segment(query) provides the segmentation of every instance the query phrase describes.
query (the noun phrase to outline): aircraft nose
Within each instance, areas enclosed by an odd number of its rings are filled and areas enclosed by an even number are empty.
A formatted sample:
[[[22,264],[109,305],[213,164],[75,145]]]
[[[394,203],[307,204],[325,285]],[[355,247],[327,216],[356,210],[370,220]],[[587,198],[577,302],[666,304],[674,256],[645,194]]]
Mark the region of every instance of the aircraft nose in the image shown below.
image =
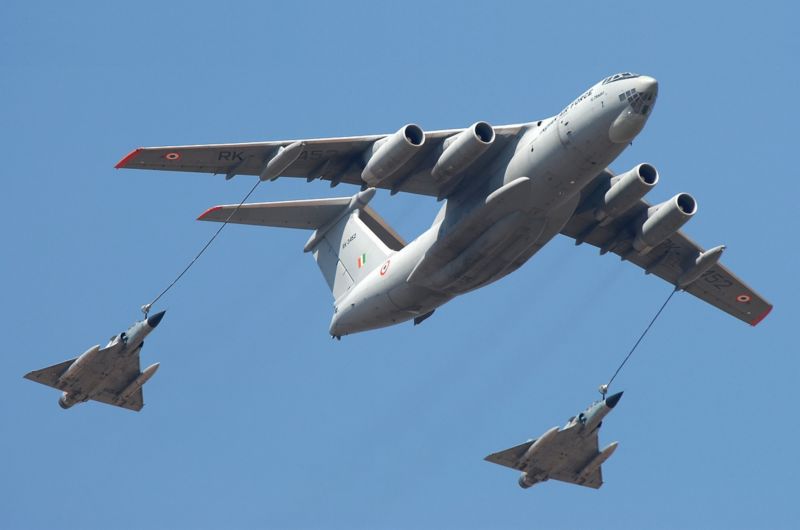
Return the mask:
[[[654,97],[658,94],[658,83],[656,79],[652,77],[648,76],[641,76],[636,79],[637,85],[637,91],[643,94],[648,94]]]
[[[147,318],[147,323],[150,328],[156,328],[162,319],[166,311],[161,311]]]
[[[613,395],[605,399],[605,404],[610,408],[614,408],[623,395],[623,391]]]

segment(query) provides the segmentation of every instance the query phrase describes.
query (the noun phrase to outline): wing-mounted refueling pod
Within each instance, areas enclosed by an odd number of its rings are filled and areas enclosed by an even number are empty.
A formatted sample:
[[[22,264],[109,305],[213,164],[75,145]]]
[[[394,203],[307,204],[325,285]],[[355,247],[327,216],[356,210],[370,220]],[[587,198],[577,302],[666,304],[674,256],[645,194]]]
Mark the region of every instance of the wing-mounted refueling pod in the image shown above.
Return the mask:
[[[259,175],[260,181],[270,180],[274,180],[298,159],[305,147],[305,143],[300,141],[296,141],[286,146],[282,146],[277,149],[272,157],[268,161]],[[226,176],[226,179],[230,178]]]
[[[670,199],[658,205],[650,207],[636,228],[636,235],[633,240],[632,245],[635,250],[641,254],[646,254],[680,229],[697,211],[697,201],[687,193],[679,193]]]
[[[719,261],[726,247],[723,244],[698,254],[698,256],[690,266],[677,280],[676,285],[679,289],[684,289],[699,278]]]
[[[457,186],[464,171],[492,146],[495,140],[495,132],[491,125],[481,121],[474,124],[461,132],[446,139],[443,143],[443,150],[431,172],[431,174],[441,189],[440,198],[446,196]]]
[[[407,124],[395,133],[379,140],[372,144],[371,148],[367,150],[364,157],[366,164],[361,174],[362,180],[369,186],[376,187],[388,181],[400,171],[403,167],[423,145],[425,141],[425,134],[420,127],[414,124]]]

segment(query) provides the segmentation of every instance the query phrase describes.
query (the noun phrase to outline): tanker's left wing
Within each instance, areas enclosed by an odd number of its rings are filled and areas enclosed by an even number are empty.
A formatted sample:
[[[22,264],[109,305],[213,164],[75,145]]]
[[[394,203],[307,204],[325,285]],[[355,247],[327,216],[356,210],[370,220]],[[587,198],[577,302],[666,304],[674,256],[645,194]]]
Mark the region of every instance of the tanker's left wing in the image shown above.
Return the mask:
[[[149,147],[136,149],[123,158],[115,167],[120,168],[162,170],[222,174],[228,178],[238,175],[259,175],[266,180],[284,176],[305,178],[310,181],[318,178],[336,184],[345,183],[439,197],[448,196],[460,182],[485,173],[485,169],[512,141],[523,130],[523,125],[490,126],[481,122],[479,128],[445,130],[425,132],[413,125],[408,125],[396,133],[364,136],[225,144]],[[411,141],[418,142],[409,158],[402,163],[399,170],[379,182],[365,182],[362,177],[365,166],[377,148],[405,130]],[[433,176],[432,170],[453,136],[476,129],[486,141],[485,150],[453,178],[449,174]]]
[[[605,169],[583,192],[580,203],[573,216],[560,233],[576,240],[576,244],[585,243],[601,248],[601,254],[611,252],[640,267],[648,274],[653,274],[674,285],[679,285],[705,250],[682,232],[678,231],[669,236],[662,242],[645,253],[637,252],[632,245],[635,238],[637,222],[645,216],[651,205],[642,199],[606,224],[599,223],[595,216],[598,201],[611,187],[614,174]],[[771,304],[722,264],[715,262],[697,278],[685,286],[686,291],[729,314],[754,326],[766,317],[772,308]],[[725,247],[717,247],[710,252],[717,250],[719,255]]]

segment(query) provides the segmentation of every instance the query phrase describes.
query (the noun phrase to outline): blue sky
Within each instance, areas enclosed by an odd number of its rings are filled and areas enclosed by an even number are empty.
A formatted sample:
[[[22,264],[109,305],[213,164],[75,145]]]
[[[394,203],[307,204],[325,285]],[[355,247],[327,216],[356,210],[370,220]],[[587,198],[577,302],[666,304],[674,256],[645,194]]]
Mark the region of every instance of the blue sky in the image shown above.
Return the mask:
[[[749,9],[721,3],[542,2],[396,3],[138,2],[134,4],[9,1],[0,4],[0,140],[6,203],[2,272],[4,357],[0,405],[0,528],[605,528],[785,528],[797,525],[798,424],[795,416],[798,240],[796,159],[798,12],[792,3],[763,2]],[[616,259],[559,238],[506,280],[451,302],[416,329],[409,324],[332,341],[327,335],[332,299],[314,263],[302,250],[306,232],[231,226],[159,307],[169,313],[143,351],[143,363],[162,362],[160,371],[145,387],[146,408],[138,414],[90,402],[63,412],[56,404],[58,392],[22,379],[23,373],[73,357],[139,319],[139,308],[174,277],[217,227],[194,221],[210,205],[237,202],[252,185],[252,178],[113,170],[118,159],[137,146],[388,133],[411,121],[427,129],[462,127],[479,120],[502,125],[552,116],[595,81],[627,69],[655,76],[661,84],[658,103],[645,131],[611,167],[620,171],[647,160],[659,169],[662,180],[649,199],[662,200],[682,190],[696,195],[700,211],[685,230],[703,246],[729,245],[723,261],[775,304],[775,311],[754,329],[686,295],[677,296],[615,384],[626,395],[601,432],[601,444],[619,440],[620,448],[604,467],[606,485],[598,491],[552,482],[524,491],[516,486],[516,472],[483,462],[483,456],[538,435],[587,406],[669,292],[669,286]],[[429,225],[438,207],[433,199],[379,193],[372,205],[409,239]],[[354,189],[286,179],[258,187],[254,201],[351,195]]]

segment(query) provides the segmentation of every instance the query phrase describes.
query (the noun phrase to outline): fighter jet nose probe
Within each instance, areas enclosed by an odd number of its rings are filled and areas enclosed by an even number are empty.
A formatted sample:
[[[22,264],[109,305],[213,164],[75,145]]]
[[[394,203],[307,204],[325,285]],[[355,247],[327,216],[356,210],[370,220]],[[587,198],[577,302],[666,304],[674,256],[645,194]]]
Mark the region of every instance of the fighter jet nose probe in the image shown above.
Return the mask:
[[[105,347],[94,346],[78,357],[50,367],[28,373],[25,378],[62,390],[58,403],[64,409],[68,409],[78,403],[93,400],[137,411],[144,406],[142,387],[155,373],[159,367],[159,363],[155,363],[140,371],[139,357],[145,338],[159,325],[166,311],[161,311],[141,321],[136,322],[126,330],[112,337]]]

